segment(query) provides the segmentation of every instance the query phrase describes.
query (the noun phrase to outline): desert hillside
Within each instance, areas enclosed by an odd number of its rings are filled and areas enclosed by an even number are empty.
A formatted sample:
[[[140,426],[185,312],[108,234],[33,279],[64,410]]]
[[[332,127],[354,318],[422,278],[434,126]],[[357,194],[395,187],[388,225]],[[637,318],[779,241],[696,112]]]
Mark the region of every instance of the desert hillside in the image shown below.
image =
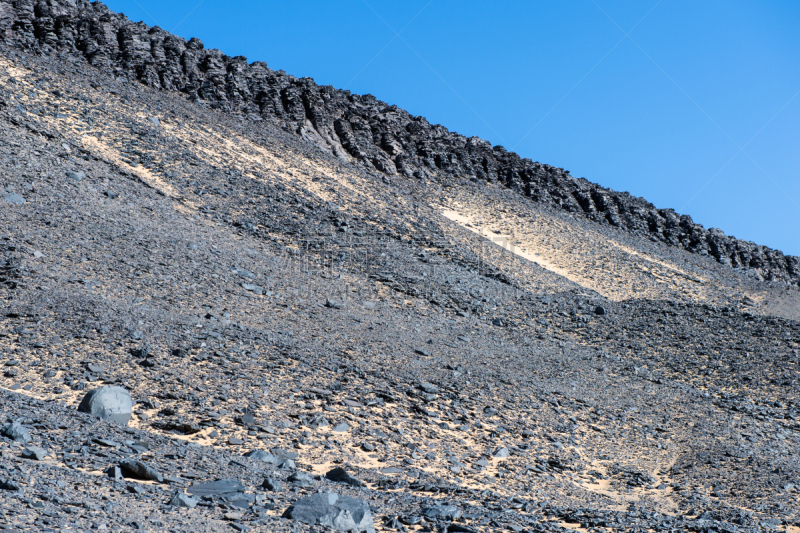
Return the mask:
[[[689,219],[472,139],[466,139],[382,102],[324,87],[183,40],[83,1],[0,1],[0,162],[0,367],[0,524],[13,531],[115,530],[176,531],[501,531],[798,531],[800,299],[797,258],[694,225]],[[119,422],[77,410],[86,393],[105,386],[120,386],[132,396],[131,420]]]

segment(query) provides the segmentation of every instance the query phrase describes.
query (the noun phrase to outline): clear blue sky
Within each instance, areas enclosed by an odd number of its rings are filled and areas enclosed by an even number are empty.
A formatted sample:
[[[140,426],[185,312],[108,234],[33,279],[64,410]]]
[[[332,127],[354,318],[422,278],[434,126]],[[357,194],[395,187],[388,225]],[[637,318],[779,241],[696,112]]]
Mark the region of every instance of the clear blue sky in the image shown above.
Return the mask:
[[[384,0],[293,1],[251,0],[108,0],[110,8],[187,38],[197,36],[208,48],[267,62],[270,67],[359,93],[369,93],[465,135],[477,135],[538,161],[559,166],[602,185],[644,197],[659,207],[671,207],[725,233],[800,256],[800,1],[682,0],[611,1],[607,0],[520,1]]]

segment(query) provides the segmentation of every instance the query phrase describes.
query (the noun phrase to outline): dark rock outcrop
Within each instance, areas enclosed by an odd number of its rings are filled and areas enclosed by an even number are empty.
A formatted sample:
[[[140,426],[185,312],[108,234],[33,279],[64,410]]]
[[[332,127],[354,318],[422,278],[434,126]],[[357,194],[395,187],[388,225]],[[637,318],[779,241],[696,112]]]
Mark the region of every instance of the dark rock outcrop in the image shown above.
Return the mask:
[[[468,138],[367,95],[359,95],[269,69],[264,62],[248,63],[244,56],[230,57],[217,50],[207,50],[199,39],[184,40],[157,27],[132,22],[99,2],[84,0],[0,0],[0,37],[16,46],[41,53],[62,53],[80,55],[96,67],[123,79],[136,80],[153,88],[187,93],[198,104],[245,115],[251,119],[274,121],[341,158],[389,176],[400,174],[409,178],[443,180],[465,179],[497,182],[535,200],[641,236],[715,258],[719,263],[752,271],[756,278],[800,284],[800,258],[725,235],[719,230],[705,228],[671,209],[660,209],[641,198],[607,189],[581,178],[576,180],[566,170],[530,160],[476,137]]]

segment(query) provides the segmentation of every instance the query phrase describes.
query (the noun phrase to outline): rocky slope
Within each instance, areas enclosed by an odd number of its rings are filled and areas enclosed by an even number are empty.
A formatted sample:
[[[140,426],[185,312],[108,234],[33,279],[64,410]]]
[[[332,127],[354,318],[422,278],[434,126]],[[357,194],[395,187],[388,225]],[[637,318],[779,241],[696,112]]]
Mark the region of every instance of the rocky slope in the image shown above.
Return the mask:
[[[700,255],[532,201],[499,183],[385,174],[333,155],[329,149],[276,124],[198,105],[180,92],[162,91],[91,66],[78,53],[34,53],[0,42],[0,350],[0,527],[13,531],[327,531],[338,516],[342,530],[441,531],[799,531],[800,439],[800,292],[796,287],[754,278]],[[123,387],[132,397],[132,416],[126,426],[77,411],[86,392],[108,385]],[[307,525],[310,498],[329,525]]]
[[[708,230],[670,209],[658,209],[644,199],[607,189],[581,178],[576,180],[566,170],[535,162],[476,137],[467,138],[374,98],[315,84],[312,78],[299,78],[268,68],[265,62],[248,63],[245,57],[230,57],[217,50],[206,50],[199,39],[184,40],[159,28],[131,22],[123,15],[114,13],[101,3],[87,0],[1,0],[0,5],[0,31],[4,39],[32,51],[79,54],[98,69],[124,79],[135,79],[152,88],[179,91],[201,104],[277,123],[336,155],[391,176],[399,174],[420,179],[467,179],[500,183],[540,203],[556,207],[629,232],[715,258],[719,263],[747,270],[760,279],[777,280],[797,285],[800,281],[800,258],[728,236],[714,228]]]

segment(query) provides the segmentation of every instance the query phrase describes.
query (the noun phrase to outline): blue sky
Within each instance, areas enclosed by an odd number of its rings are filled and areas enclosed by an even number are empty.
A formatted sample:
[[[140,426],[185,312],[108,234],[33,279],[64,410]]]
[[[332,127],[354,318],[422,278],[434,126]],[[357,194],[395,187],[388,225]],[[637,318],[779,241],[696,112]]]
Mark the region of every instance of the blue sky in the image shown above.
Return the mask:
[[[556,165],[604,186],[642,196],[659,207],[671,207],[705,225],[722,229],[724,233],[800,255],[800,35],[800,1],[658,0],[625,1],[591,0],[478,2],[469,0],[340,0],[336,1],[108,0],[109,8],[182,36],[200,38],[208,48],[267,62],[271,68],[314,78],[318,83],[370,94],[466,135],[477,135],[537,161]]]

